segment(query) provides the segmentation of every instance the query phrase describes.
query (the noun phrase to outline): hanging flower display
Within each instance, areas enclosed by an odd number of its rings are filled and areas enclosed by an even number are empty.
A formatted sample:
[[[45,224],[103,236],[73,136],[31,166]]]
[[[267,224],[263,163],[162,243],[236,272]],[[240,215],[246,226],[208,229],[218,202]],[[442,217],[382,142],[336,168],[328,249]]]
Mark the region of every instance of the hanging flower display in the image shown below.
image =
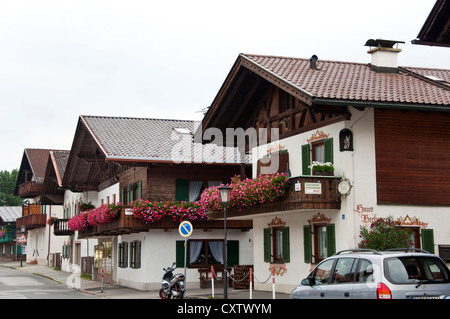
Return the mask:
[[[94,209],[90,209],[79,214],[69,219],[68,224],[69,229],[73,231],[81,231],[86,229],[89,227],[107,223],[111,221],[118,216],[119,213],[122,206],[121,202],[116,204],[104,204],[99,207]]]
[[[289,185],[289,178],[287,174],[281,173],[277,173],[275,174],[259,176],[254,179],[249,179],[241,180],[240,176],[235,176],[229,185],[232,188],[228,207],[232,209],[240,209],[272,202],[284,196],[286,187]],[[221,186],[214,186],[206,189],[202,194],[200,200],[201,205],[205,210],[216,211],[222,211],[223,207],[218,188]]]
[[[192,221],[199,220],[206,220],[207,218],[205,209],[201,206],[199,202],[170,201],[162,202],[153,202],[146,200],[139,199],[132,203],[132,209],[135,217],[147,223],[152,223],[162,219],[164,217],[168,218],[171,220],[179,222],[186,220]]]

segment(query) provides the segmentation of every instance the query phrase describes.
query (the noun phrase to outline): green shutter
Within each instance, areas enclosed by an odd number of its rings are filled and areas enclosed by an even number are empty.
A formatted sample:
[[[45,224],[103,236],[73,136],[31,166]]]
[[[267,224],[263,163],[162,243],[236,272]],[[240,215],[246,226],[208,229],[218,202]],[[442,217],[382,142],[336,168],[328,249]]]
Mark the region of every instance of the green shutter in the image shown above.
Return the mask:
[[[303,233],[304,243],[303,241],[304,247],[304,262],[307,263],[312,263],[312,242],[311,231],[311,227],[310,225],[306,225],[304,226],[303,227]]]
[[[231,241],[227,241],[227,263],[228,267],[232,267],[235,265],[239,265],[239,241],[237,240],[229,240]]]
[[[329,162],[333,163],[333,139],[331,138],[327,138],[327,139],[323,141],[325,152],[324,150],[325,156],[325,162]]]
[[[309,167],[311,163],[310,160],[310,148],[309,144],[306,144],[301,146],[302,158],[302,175],[311,175],[311,171]]]
[[[128,242],[124,242],[123,244],[124,248],[123,253],[123,259],[124,259],[123,263],[123,267],[128,267]]]
[[[180,201],[189,201],[189,180],[185,179],[176,179],[175,184],[176,189],[175,190],[175,200]]]
[[[185,241],[183,240],[181,241],[176,241],[176,266],[177,268],[181,268],[184,267],[184,249],[185,251],[184,245]],[[189,241],[188,243],[186,261],[186,265],[188,268],[189,264],[189,260],[188,256],[190,255],[189,252]]]
[[[134,268],[135,264],[134,255],[134,247],[135,243],[134,242],[130,242],[129,244],[130,246],[129,253],[130,251],[129,256],[129,260],[130,262],[129,261],[130,268]]]
[[[136,253],[135,268],[140,268],[141,266],[141,241],[137,241],[136,243],[135,250],[136,248]]]
[[[264,262],[271,262],[271,243],[270,228],[264,228]]]
[[[119,243],[118,246],[118,267],[123,267],[123,258],[122,260],[123,247],[122,243]]]
[[[290,262],[290,250],[289,227],[284,227],[282,230],[282,254],[283,262]]]
[[[125,193],[125,188],[122,188],[121,191],[121,203],[126,204]]]
[[[433,254],[435,254],[434,243],[434,234],[433,229],[422,229],[421,233],[422,239],[422,248],[427,251]]]
[[[139,181],[137,184],[136,195],[136,199],[142,199],[142,181]]]
[[[326,237],[327,245],[327,257],[329,257],[335,254],[336,253],[336,249],[335,230],[335,224],[328,224],[326,227],[326,233],[327,239]]]

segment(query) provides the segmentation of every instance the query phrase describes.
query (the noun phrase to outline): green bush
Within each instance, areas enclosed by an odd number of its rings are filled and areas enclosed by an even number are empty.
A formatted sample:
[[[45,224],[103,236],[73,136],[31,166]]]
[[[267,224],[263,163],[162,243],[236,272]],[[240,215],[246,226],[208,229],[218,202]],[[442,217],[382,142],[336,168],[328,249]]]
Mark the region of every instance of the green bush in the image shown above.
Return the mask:
[[[387,218],[379,218],[370,225],[369,229],[361,227],[360,235],[361,241],[358,245],[359,248],[372,249],[379,251],[395,248],[408,248],[412,245],[411,241],[412,231],[406,228],[400,226],[400,222],[395,220],[391,215]]]

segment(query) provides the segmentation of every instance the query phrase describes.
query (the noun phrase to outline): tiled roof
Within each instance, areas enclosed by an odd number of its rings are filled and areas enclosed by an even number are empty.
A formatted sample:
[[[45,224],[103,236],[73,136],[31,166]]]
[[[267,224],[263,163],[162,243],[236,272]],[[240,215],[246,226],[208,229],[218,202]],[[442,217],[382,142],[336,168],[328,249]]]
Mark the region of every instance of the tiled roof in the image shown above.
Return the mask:
[[[450,105],[450,70],[442,69],[432,69],[408,67],[400,68],[398,74],[384,73],[378,73],[371,70],[370,64],[318,60],[316,69],[311,69],[309,59],[287,57],[240,54],[244,58],[258,66],[264,71],[269,72],[305,92],[312,98],[393,103],[423,104],[430,105]],[[418,75],[427,76],[432,75],[447,82],[442,83],[418,76]]]
[[[50,151],[50,155],[54,166],[57,177],[57,181],[59,186],[62,186],[62,179],[64,175],[68,160],[69,159],[70,151],[66,151],[60,150],[62,151]]]
[[[24,151],[33,172],[35,178],[37,183],[42,183],[45,175],[47,162],[48,160],[50,149],[34,149],[28,148]]]
[[[200,122],[184,120],[118,117],[96,116],[80,116],[94,137],[105,153],[107,160],[136,160],[145,161],[212,162],[239,163],[239,157],[237,149],[228,147],[219,149],[223,156],[214,157],[217,152],[208,151],[210,146],[192,142],[196,128],[200,126]],[[176,128],[187,129],[190,134],[177,133]]]

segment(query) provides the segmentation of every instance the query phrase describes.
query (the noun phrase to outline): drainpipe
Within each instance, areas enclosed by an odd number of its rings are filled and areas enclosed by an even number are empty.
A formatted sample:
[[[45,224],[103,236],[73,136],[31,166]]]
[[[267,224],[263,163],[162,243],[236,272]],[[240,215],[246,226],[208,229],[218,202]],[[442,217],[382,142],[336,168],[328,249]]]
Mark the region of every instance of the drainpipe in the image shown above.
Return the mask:
[[[50,266],[49,263],[50,248],[51,238],[51,227],[53,226],[49,225],[47,226],[49,226],[48,230],[49,228],[48,241],[48,247],[47,262],[47,266]],[[51,217],[51,211],[52,205],[50,205],[48,218],[47,219]]]

